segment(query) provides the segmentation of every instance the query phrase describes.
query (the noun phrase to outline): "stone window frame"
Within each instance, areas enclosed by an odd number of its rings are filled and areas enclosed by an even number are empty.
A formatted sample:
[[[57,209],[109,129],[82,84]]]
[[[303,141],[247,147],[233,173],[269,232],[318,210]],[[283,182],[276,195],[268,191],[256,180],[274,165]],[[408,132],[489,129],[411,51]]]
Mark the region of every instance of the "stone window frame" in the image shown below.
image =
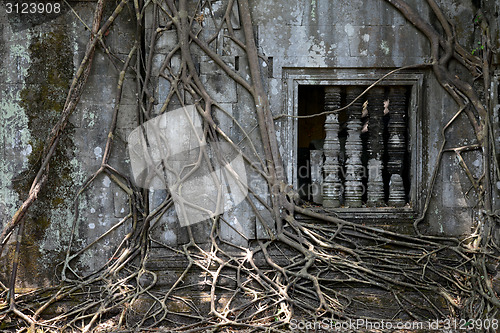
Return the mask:
[[[418,217],[423,205],[422,194],[424,174],[423,163],[426,159],[423,154],[424,140],[424,100],[423,95],[424,73],[413,71],[409,72],[401,71],[388,76],[378,84],[385,86],[397,85],[411,86],[411,93],[408,108],[408,125],[409,131],[408,143],[410,147],[410,180],[411,186],[409,196],[410,207],[397,207],[328,208],[328,211],[342,218],[350,219],[359,217],[367,220],[396,219],[410,219]],[[292,182],[293,187],[297,189],[298,183],[297,179],[298,133],[298,119],[292,117],[298,115],[298,89],[300,85],[349,86],[358,85],[369,86],[388,73],[391,69],[336,69],[298,68],[283,68],[284,113],[290,116],[280,123],[284,141],[283,148],[284,160],[288,163],[286,172],[288,177]]]

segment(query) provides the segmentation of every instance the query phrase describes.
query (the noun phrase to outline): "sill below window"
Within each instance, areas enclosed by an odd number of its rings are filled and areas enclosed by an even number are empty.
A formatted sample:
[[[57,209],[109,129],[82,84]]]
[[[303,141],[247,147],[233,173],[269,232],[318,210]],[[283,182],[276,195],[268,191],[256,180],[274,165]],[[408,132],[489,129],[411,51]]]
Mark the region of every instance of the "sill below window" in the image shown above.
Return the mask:
[[[385,221],[389,220],[393,222],[403,221],[409,221],[418,218],[418,213],[413,208],[408,206],[402,207],[382,207],[372,208],[368,207],[358,208],[334,208],[326,209],[320,206],[307,207],[317,213],[329,215],[350,221],[370,222]],[[306,217],[300,214],[296,214],[296,219],[307,219]]]
[[[407,206],[398,208],[394,207],[366,208],[345,208],[325,209],[320,206],[310,206],[307,208],[313,211],[313,212],[343,219],[347,221],[366,226],[377,228],[388,231],[406,235],[415,235],[415,231],[413,223],[419,215],[413,208]],[[311,224],[315,224],[330,223],[326,221],[296,213],[295,218],[302,223]]]

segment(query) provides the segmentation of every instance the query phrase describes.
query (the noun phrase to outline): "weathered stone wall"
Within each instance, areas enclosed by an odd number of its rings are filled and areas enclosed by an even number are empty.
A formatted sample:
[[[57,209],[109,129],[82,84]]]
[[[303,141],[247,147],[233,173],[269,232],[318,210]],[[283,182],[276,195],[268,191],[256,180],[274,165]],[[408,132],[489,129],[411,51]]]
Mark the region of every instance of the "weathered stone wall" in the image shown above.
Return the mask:
[[[294,96],[286,96],[286,88],[283,83],[287,74],[285,69],[299,69],[322,68],[326,78],[335,76],[335,70],[340,68],[359,68],[360,72],[368,68],[390,69],[410,65],[428,63],[430,59],[430,46],[425,37],[408,22],[393,7],[382,1],[292,1],[276,4],[266,1],[260,1],[255,4],[254,19],[258,28],[258,42],[263,54],[273,58],[273,72],[269,81],[270,99],[273,112],[277,114],[284,112],[283,106],[294,102]],[[443,160],[427,218],[429,232],[436,234],[461,235],[469,232],[474,218],[473,204],[477,199],[472,191],[468,197],[464,195],[472,185],[459,165],[454,154],[448,152]],[[411,186],[417,186],[417,191],[425,193],[442,140],[441,129],[453,116],[457,109],[456,104],[440,85],[429,70],[420,70],[425,76],[422,89],[423,94],[419,102],[422,111],[423,145],[419,153],[422,157],[421,182]],[[440,4],[456,28],[458,40],[468,50],[478,49],[479,32],[473,21],[478,9],[471,1],[441,1]],[[462,116],[447,133],[449,147],[457,147],[469,144],[475,140],[466,116]],[[295,164],[293,148],[289,132],[293,121],[283,121],[280,130],[284,161]],[[476,178],[482,173],[482,161],[479,152],[464,153],[464,158]],[[498,20],[494,20],[498,12],[498,3],[491,3],[483,11],[491,15],[492,36],[498,35]],[[430,17],[437,25],[437,20],[425,2],[419,1],[407,1],[424,17]]]
[[[251,3],[259,51],[273,60],[261,64],[273,114],[277,115],[294,109],[295,97],[289,95],[286,84],[289,70],[319,70],[327,77],[334,77],[340,68],[371,74],[403,66],[430,62],[429,42],[391,6],[380,0],[352,1],[337,0],[283,1],[258,0]],[[69,9],[56,16],[28,20],[19,15],[6,15],[3,2],[0,6],[0,107],[0,217],[4,225],[25,198],[38,163],[43,142],[62,109],[71,79],[82,58],[89,33]],[[100,49],[96,53],[91,75],[81,101],[72,118],[52,165],[50,180],[29,215],[22,254],[23,262],[20,283],[24,286],[51,284],[56,264],[63,259],[75,217],[72,207],[76,190],[100,165],[116,99],[116,87],[122,63]],[[426,221],[428,231],[434,234],[461,235],[469,232],[475,217],[473,208],[474,194],[463,195],[472,185],[452,154],[445,154]],[[82,249],[128,214],[127,195],[102,173],[78,201],[75,244]],[[422,145],[417,153],[421,155],[421,183],[411,184],[424,194],[442,141],[441,129],[457,111],[456,105],[439,84],[429,69],[412,71],[423,75],[422,94],[418,102],[421,111]],[[259,139],[253,114],[254,102],[244,89],[226,76],[220,68],[197,48],[193,48],[200,76],[212,98],[230,115],[239,121],[256,143]],[[126,175],[130,175],[126,143],[128,134],[138,124],[136,84],[133,73],[129,71],[123,92],[110,164]],[[478,27],[473,25],[477,2],[442,0],[441,4],[455,25],[459,40],[467,49],[474,50],[478,41]],[[164,59],[176,44],[176,30],[167,30],[160,35],[153,56],[153,90],[156,101],[152,115],[158,115],[171,86],[158,74]],[[251,239],[263,234],[247,203],[223,214],[232,227],[222,226],[222,237],[245,246],[248,242],[235,231],[234,227]],[[135,30],[135,14],[131,6],[126,7],[105,38],[110,51],[122,61],[132,46]],[[77,266],[82,274],[104,265],[129,227],[127,222],[95,246],[88,249]],[[185,230],[176,221],[175,212],[171,209],[154,228],[153,234],[160,242],[175,246],[187,242]],[[289,139],[294,136],[293,120],[282,118],[277,121],[277,132],[288,175],[293,178],[293,166],[296,160],[294,143]],[[221,36],[216,48],[223,60],[245,78],[250,79],[244,52]],[[474,140],[467,118],[461,117],[447,134],[450,146],[470,144]],[[242,133],[220,109],[215,109],[216,120],[236,143],[243,138]],[[80,17],[90,26],[94,2],[71,2]],[[475,175],[480,176],[482,163],[479,152],[464,153],[464,158]],[[423,0],[408,1],[424,16],[436,21]],[[165,196],[164,191],[151,191],[149,208],[157,207]],[[195,235],[200,242],[207,237],[209,226],[201,223],[194,226]],[[499,4],[490,0],[485,10],[491,18],[498,16]],[[491,19],[490,23],[493,38],[498,48],[499,21]],[[221,14],[225,7],[216,0],[212,9],[215,15]],[[243,38],[236,14],[233,29]],[[181,103],[174,98],[167,110],[175,109]],[[207,24],[203,33],[208,36],[216,29]],[[174,56],[169,66],[179,66],[180,57]],[[12,246],[3,260],[8,264],[13,251]],[[145,29],[147,46],[152,31]],[[145,20],[145,28],[152,16],[148,13]],[[5,269],[2,281],[7,279]]]

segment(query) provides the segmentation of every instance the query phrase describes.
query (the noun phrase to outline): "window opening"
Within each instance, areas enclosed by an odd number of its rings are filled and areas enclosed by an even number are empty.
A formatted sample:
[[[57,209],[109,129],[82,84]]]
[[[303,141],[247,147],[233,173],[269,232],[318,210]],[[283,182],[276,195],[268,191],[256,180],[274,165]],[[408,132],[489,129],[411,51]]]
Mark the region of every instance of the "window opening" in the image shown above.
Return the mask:
[[[408,110],[412,86],[398,85],[372,87],[369,92],[357,98],[367,87],[358,85],[337,86],[327,85],[298,85],[298,116],[305,116],[333,110],[349,105],[345,110],[327,115],[308,118],[299,118],[298,123],[297,171],[298,191],[301,198],[329,208],[347,207],[351,208],[366,207],[401,207],[409,205],[411,181]]]

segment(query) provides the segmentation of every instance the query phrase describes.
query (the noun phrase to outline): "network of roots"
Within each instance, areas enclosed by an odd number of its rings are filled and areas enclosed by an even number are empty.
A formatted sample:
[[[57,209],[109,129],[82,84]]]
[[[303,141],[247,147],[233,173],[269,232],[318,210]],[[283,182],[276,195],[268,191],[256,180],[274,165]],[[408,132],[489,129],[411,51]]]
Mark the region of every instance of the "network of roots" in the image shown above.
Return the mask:
[[[83,252],[99,245],[116,226],[83,247],[71,241],[65,261],[58,266],[59,286],[12,297],[7,287],[0,296],[12,302],[3,308],[0,317],[7,327],[39,329],[43,331],[60,330],[90,331],[95,329],[134,330],[163,327],[167,329],[189,331],[214,331],[228,329],[281,331],[287,329],[294,318],[309,321],[363,319],[414,320],[457,318],[484,319],[498,318],[500,302],[491,281],[500,250],[492,237],[500,218],[491,211],[491,176],[500,172],[494,160],[488,95],[480,93],[490,85],[489,49],[473,55],[455,42],[453,28],[433,0],[426,1],[441,24],[439,32],[402,0],[386,0],[427,37],[431,44],[431,63],[413,65],[430,70],[457,103],[456,113],[442,128],[442,146],[426,191],[423,210],[407,234],[343,220],[300,201],[284,175],[274,123],[286,115],[272,117],[261,74],[262,64],[268,60],[256,47],[248,0],[219,1],[215,10],[213,1],[161,0],[135,1],[99,1],[95,5],[94,21],[85,56],[72,84],[63,113],[47,140],[40,169],[26,201],[2,232],[2,242],[22,229],[26,212],[47,180],[49,162],[81,95],[89,74],[95,50],[103,51],[116,63],[113,50],[106,47],[105,33],[119,15],[132,10],[139,30],[151,31],[146,41],[140,33],[127,58],[120,60],[122,74],[117,82],[117,96],[102,164],[75,194],[73,234],[78,227],[79,203],[95,181],[106,175],[128,196],[127,215],[118,223],[127,227],[127,234],[117,244],[111,260],[90,274],[80,275],[78,266]],[[208,237],[200,242],[191,230],[195,225],[185,227],[186,243],[177,247],[164,244],[151,231],[175,205],[169,193],[157,207],[148,207],[148,191],[138,188],[129,176],[119,173],[109,161],[113,153],[113,138],[117,120],[121,116],[120,101],[124,81],[133,75],[140,84],[138,103],[140,113],[138,121],[142,123],[177,107],[194,104],[203,121],[204,133],[216,152],[218,142],[228,144],[240,153],[248,167],[266,183],[272,194],[266,196],[250,186],[245,202],[268,234],[260,240],[248,239],[248,246],[233,245],[220,234],[225,215],[218,215],[205,222]],[[460,160],[460,152],[474,149],[483,155],[483,174],[476,178],[462,159],[460,165],[473,184],[469,194],[475,198],[476,223],[475,232],[465,239],[426,236],[424,221],[443,156],[454,153]],[[249,129],[214,100],[199,75],[195,59],[201,54],[210,59],[254,101],[255,128]],[[466,115],[477,139],[472,146],[452,147],[445,139],[446,133],[460,114]],[[159,286],[158,270],[150,266],[154,249],[184,265],[176,268],[168,284]],[[216,51],[219,38],[247,59],[249,77],[243,77]],[[397,309],[390,318],[371,317],[369,292],[381,295]],[[162,56],[160,71],[154,74],[158,39],[168,31],[176,36],[171,52]],[[482,87],[459,80],[447,65],[454,60],[470,71]],[[221,128],[215,114],[223,114],[241,133],[241,141],[233,138]],[[169,93],[161,100],[153,94],[157,77],[169,81]],[[110,17],[102,17],[105,6],[115,6]],[[240,28],[233,30],[236,11]],[[251,139],[254,131],[259,133],[260,142]],[[483,29],[483,38],[488,38],[487,29]],[[212,161],[200,159],[199,164]]]

